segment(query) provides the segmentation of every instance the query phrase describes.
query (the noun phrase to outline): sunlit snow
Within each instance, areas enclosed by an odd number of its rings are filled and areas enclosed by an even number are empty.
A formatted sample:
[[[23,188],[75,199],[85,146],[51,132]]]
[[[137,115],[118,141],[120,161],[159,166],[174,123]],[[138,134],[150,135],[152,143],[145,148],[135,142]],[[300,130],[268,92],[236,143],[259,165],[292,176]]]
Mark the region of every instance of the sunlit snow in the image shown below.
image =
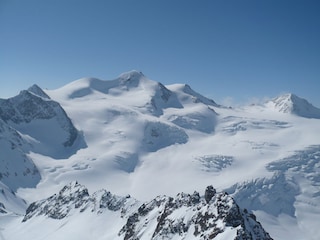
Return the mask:
[[[234,196],[239,205],[257,214],[258,220],[274,239],[289,239],[289,236],[297,236],[312,240],[320,239],[320,230],[317,224],[320,220],[320,193],[319,134],[320,130],[319,109],[294,98],[292,103],[287,95],[265,104],[234,108],[223,107],[193,91],[189,86],[178,84],[166,86],[151,80],[137,71],[131,71],[114,80],[106,81],[92,78],[80,79],[59,89],[44,91],[50,98],[60,104],[79,133],[78,138],[69,149],[63,146],[55,147],[57,142],[62,143],[67,139],[66,132],[59,125],[59,119],[41,120],[20,124],[19,135],[25,144],[31,144],[23,154],[35,164],[41,176],[37,186],[21,185],[15,194],[29,203],[46,198],[56,192],[67,183],[76,180],[87,186],[91,193],[103,188],[122,196],[129,194],[142,201],[146,201],[163,194],[173,196],[180,192],[203,191],[205,186],[212,185],[220,191],[227,191]],[[90,213],[84,213],[82,217],[74,217],[58,222],[41,218],[35,219],[41,228],[51,228],[33,239],[62,239],[65,234],[76,237],[91,231],[91,239],[117,239],[117,236],[110,236],[102,228],[94,229],[95,225],[103,224],[118,227],[123,223],[113,222],[107,217],[105,221],[102,215],[92,218]],[[32,229],[25,228],[20,224],[21,216],[13,217],[15,206],[10,206],[13,213],[0,215],[0,239],[12,239],[30,231],[30,237],[35,236]],[[229,229],[216,239],[230,239],[234,234],[234,230]],[[14,200],[19,209],[22,205],[19,200]],[[18,155],[7,150],[11,157]]]

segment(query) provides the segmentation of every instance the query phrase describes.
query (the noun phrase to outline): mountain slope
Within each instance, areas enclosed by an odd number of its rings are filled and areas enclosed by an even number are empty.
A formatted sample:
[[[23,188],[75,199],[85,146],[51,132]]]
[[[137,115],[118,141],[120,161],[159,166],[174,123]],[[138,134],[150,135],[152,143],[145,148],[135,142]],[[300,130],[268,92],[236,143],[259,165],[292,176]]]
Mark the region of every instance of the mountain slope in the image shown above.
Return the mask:
[[[1,148],[0,155],[0,181],[8,186],[11,190],[16,191],[20,187],[35,187],[38,182],[39,182],[41,177],[37,168],[31,158],[27,156],[27,150],[30,146],[21,135],[18,131],[11,127],[0,118],[0,144]]]
[[[42,91],[42,89],[35,85],[27,90],[21,91],[20,94],[12,98],[5,100],[1,99],[0,104],[0,118],[6,123],[18,131],[32,146],[30,150],[36,152],[58,158],[69,156],[74,153],[81,143],[81,136],[78,132],[65,112],[58,103],[50,99],[48,95]],[[72,148],[77,144],[76,149]]]
[[[13,192],[11,187],[11,189],[0,181],[0,217],[4,216],[5,215],[12,214],[16,215],[16,214],[20,215],[24,215],[26,209],[28,205],[27,203]]]
[[[89,220],[98,216],[102,222],[109,222],[108,218],[112,217],[114,224],[108,224],[108,236],[98,236],[94,239],[210,239],[214,238],[225,239],[251,239],[272,240],[269,235],[256,220],[255,216],[239,208],[232,198],[225,193],[217,193],[213,186],[208,186],[203,197],[197,191],[192,194],[179,193],[175,198],[164,196],[159,196],[149,202],[141,203],[129,196],[123,197],[116,196],[106,190],[101,190],[90,195],[87,188],[74,181],[62,188],[59,193],[41,201],[32,203],[28,208],[21,227],[28,228],[28,232],[24,233],[22,238],[32,239],[47,235],[46,239],[59,239],[59,232],[49,226],[53,219],[63,225],[70,219],[76,218]],[[78,239],[87,239],[92,236],[85,225],[77,230]],[[14,236],[13,240],[21,237],[16,233],[4,232],[9,236]],[[64,238],[72,238],[72,233],[65,229]],[[96,226],[96,232],[105,226]],[[37,228],[40,220],[43,229]],[[121,222],[122,227],[117,226]],[[61,224],[58,228],[64,228]]]

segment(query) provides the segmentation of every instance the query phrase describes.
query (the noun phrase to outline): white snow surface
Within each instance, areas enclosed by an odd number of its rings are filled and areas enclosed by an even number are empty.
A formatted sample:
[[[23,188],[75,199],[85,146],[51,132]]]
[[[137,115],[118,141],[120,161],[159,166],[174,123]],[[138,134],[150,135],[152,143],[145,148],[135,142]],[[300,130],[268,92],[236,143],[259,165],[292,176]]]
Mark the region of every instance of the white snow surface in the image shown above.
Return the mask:
[[[257,219],[274,239],[289,239],[292,235],[299,239],[320,239],[320,230],[317,223],[320,223],[320,137],[320,121],[317,117],[317,108],[311,108],[312,114],[305,114],[284,110],[279,111],[280,101],[238,108],[226,108],[194,92],[189,86],[178,84],[166,86],[149,79],[140,72],[131,71],[121,75],[115,80],[107,81],[91,78],[80,79],[58,89],[44,91],[49,97],[61,105],[76,128],[82,132],[86,146],[67,158],[56,159],[38,152],[29,151],[27,155],[37,167],[41,176],[39,184],[33,188],[19,188],[16,195],[29,203],[46,198],[60,190],[67,183],[77,180],[92,192],[103,188],[115,194],[124,196],[128,194],[142,201],[147,201],[159,195],[173,196],[179,192],[202,191],[205,186],[212,185],[219,191],[227,191],[234,196],[239,205],[257,213]],[[117,236],[108,236],[108,229],[94,227],[102,223],[107,226],[119,227],[123,222],[113,222],[111,217],[97,216],[87,212],[61,221],[53,220],[44,220],[42,216],[31,221],[38,221],[40,229],[43,223],[51,231],[35,233],[42,230],[24,228],[20,217],[9,215],[0,216],[0,239],[18,239],[13,236],[23,236],[23,232],[34,231],[34,239],[77,239],[117,239]],[[234,234],[234,229],[220,234],[218,239],[230,239]],[[92,233],[89,238],[83,238],[84,234]],[[302,103],[300,113],[305,111]]]

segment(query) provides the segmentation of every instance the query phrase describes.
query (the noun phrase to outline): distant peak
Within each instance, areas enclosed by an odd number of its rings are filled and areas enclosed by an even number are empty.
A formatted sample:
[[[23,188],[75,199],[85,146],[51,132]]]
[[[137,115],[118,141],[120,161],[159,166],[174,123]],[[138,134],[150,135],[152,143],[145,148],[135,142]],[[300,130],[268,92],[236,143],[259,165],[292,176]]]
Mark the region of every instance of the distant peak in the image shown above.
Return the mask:
[[[50,99],[50,97],[37,85],[35,84],[33,85],[27,89],[27,91],[32,93],[36,95],[41,97]]]
[[[298,96],[292,93],[287,93],[282,95],[271,100],[271,101],[274,105],[275,109],[276,109],[280,112],[286,113],[290,113],[299,116],[309,118],[320,118],[320,109],[319,109],[315,107],[305,99],[301,98]]]
[[[119,78],[121,79],[128,80],[135,79],[143,77],[145,77],[143,73],[140,71],[134,70],[130,70],[132,71],[125,72],[121,74],[120,74]]]
[[[118,77],[119,83],[122,86],[133,87],[138,87],[142,79],[146,78],[145,77],[142,72],[136,71],[137,70],[133,70],[128,72],[123,73]]]
[[[296,95],[292,93],[288,93],[281,95],[277,97],[272,100],[276,105],[277,106],[286,105],[291,104],[289,105],[298,104],[302,102],[307,103],[308,103],[308,101],[304,99],[299,97]]]
[[[190,91],[194,92],[190,86],[191,85],[185,84],[183,86],[183,91],[186,92],[190,92]]]
[[[292,93],[287,93],[285,94],[284,94],[276,98],[276,99],[283,100],[287,100],[292,101],[300,99],[302,99],[296,95]]]
[[[213,100],[203,96],[192,89],[188,84],[184,84],[183,88],[183,92],[192,96],[195,98],[195,102],[201,102],[207,105],[209,105],[213,106],[218,107],[219,105],[213,101]]]

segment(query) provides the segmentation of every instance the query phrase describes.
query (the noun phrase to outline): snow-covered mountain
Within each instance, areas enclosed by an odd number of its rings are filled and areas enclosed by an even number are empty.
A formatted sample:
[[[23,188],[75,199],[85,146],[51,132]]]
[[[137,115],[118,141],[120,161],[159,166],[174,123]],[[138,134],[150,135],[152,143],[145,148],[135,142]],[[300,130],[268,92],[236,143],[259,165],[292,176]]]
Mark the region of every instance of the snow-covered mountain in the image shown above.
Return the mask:
[[[216,201],[213,205],[205,202],[203,197],[198,204],[188,205],[184,201],[192,196],[184,193],[200,192],[199,196],[204,196],[203,188],[212,185],[223,196],[232,204],[239,204],[241,216],[255,224],[252,213],[273,239],[319,239],[320,233],[317,224],[320,219],[319,173],[320,143],[318,135],[320,128],[317,108],[293,95],[283,95],[264,104],[237,108],[226,108],[194,91],[190,86],[183,84],[165,85],[149,79],[140,72],[130,71],[113,80],[106,81],[93,78],[83,78],[55,90],[43,90],[35,85],[13,98],[0,100],[0,140],[3,147],[0,163],[3,176],[1,180],[0,209],[4,209],[0,218],[0,238],[17,239],[29,230],[34,238],[43,239],[35,231],[40,224],[54,230],[50,232],[44,230],[42,234],[50,234],[51,239],[60,239],[68,233],[68,238],[87,239],[89,233],[97,239],[134,239],[152,239],[180,239],[184,236],[194,237],[196,218],[198,212],[209,214],[216,210]],[[229,227],[224,220],[215,219],[221,231],[214,239],[235,239],[236,230],[245,224]],[[164,216],[160,214],[171,201],[177,202],[181,200],[182,204]],[[143,204],[150,207],[143,217],[138,210]],[[111,199],[99,206],[100,200],[106,193]],[[196,236],[204,240],[209,232],[203,231]],[[117,211],[110,211],[108,204],[120,206]],[[63,194],[65,185],[73,189]],[[10,204],[6,197],[14,200],[15,204]],[[108,226],[109,231],[102,226],[97,228],[102,223]],[[165,197],[180,193],[176,198]],[[74,180],[86,186],[75,185]],[[63,213],[61,218],[52,215]],[[112,194],[99,189],[108,189]],[[27,214],[20,213],[28,208]],[[169,235],[172,231],[179,234]],[[125,214],[119,209],[126,209]],[[129,195],[133,197],[116,197]],[[104,208],[109,209],[106,214]]]
[[[275,109],[279,111],[279,112],[295,114],[295,115],[308,118],[315,118],[319,119],[320,117],[320,109],[315,107],[306,100],[295,95],[290,93],[291,94],[285,94],[276,98],[275,98],[268,103],[267,104],[273,105]]]
[[[75,149],[71,148],[82,138],[63,109],[58,102],[51,100],[48,95],[41,90],[38,86],[34,85],[27,90],[21,91],[19,95],[5,100],[0,98],[0,116],[1,120],[19,132],[20,137],[22,138],[32,146],[30,150],[44,155],[48,155],[55,158],[64,158],[75,152]]]
[[[2,195],[0,195],[1,203],[11,201],[9,196],[5,192],[16,191],[19,188],[36,187],[42,177],[38,168],[34,163],[30,156],[30,152],[36,153],[54,158],[64,158],[69,156],[74,153],[81,145],[82,137],[78,132],[60,105],[56,102],[50,99],[38,86],[34,85],[27,90],[21,91],[19,95],[9,99],[0,99],[0,142],[1,146],[0,157],[0,181],[7,186],[1,187],[2,191]],[[9,206],[13,205],[6,203],[7,208],[3,211],[16,211]],[[5,188],[11,189],[9,191]]]

